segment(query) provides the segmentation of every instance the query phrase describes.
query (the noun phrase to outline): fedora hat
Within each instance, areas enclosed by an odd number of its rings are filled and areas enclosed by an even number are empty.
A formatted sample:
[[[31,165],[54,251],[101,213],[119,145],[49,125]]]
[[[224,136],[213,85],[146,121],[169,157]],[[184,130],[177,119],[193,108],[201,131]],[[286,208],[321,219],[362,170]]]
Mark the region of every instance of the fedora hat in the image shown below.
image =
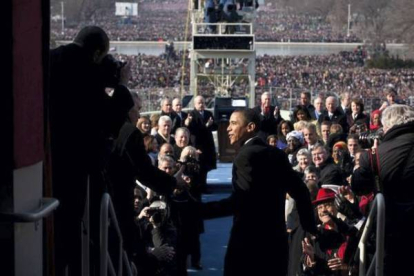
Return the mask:
[[[320,188],[322,189],[319,189],[316,199],[316,200],[313,201],[312,204],[317,205],[321,203],[331,201],[335,199],[335,193],[333,190],[324,188]]]

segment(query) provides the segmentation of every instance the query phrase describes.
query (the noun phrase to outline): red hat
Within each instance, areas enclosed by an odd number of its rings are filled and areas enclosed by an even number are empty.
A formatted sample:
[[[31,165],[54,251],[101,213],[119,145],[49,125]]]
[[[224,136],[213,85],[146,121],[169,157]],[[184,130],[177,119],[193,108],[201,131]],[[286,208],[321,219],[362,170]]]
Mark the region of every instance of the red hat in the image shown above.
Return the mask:
[[[316,200],[313,201],[312,204],[317,205],[324,202],[330,201],[335,199],[335,193],[333,190],[324,188],[320,188],[322,189],[319,189],[316,199]]]

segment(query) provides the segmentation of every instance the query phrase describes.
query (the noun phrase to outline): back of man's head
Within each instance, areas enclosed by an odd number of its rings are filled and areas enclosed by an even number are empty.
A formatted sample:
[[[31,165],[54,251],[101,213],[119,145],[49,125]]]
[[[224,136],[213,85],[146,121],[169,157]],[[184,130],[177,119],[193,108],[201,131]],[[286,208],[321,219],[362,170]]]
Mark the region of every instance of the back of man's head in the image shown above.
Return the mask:
[[[109,39],[105,31],[99,27],[95,26],[86,26],[78,33],[73,42],[84,48],[88,53],[93,54],[97,51],[106,54],[109,49]]]
[[[244,121],[245,125],[247,125],[250,123],[251,123],[255,124],[256,128],[255,126],[254,132],[258,132],[260,129],[260,122],[261,122],[259,114],[252,109],[250,108],[247,108],[243,109],[239,109],[235,111],[241,114]]]

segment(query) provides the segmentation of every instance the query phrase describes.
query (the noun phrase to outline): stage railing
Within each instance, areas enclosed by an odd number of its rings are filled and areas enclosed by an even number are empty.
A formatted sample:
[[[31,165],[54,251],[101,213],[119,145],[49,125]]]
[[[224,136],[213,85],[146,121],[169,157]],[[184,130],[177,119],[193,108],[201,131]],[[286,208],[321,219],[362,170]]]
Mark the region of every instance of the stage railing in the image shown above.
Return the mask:
[[[372,208],[369,215],[365,226],[358,246],[359,250],[359,276],[366,276],[373,275],[374,271],[376,276],[383,276],[384,250],[385,222],[385,204],[384,197],[381,193],[377,194],[373,203],[372,204]],[[367,272],[366,270],[367,261],[366,252],[366,243],[372,233],[372,229],[375,221],[376,216],[376,250],[372,261],[369,267]]]

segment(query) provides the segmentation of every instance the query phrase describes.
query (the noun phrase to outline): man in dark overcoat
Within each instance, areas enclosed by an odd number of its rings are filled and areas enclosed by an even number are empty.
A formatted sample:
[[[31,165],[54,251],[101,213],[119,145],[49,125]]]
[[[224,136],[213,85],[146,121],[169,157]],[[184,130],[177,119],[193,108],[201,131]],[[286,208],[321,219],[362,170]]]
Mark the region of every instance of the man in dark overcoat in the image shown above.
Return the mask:
[[[207,191],[207,173],[211,170],[216,169],[216,153],[212,131],[217,130],[218,127],[214,120],[213,114],[209,111],[205,109],[205,99],[201,96],[197,96],[194,100],[194,110],[191,111],[187,119],[189,122],[188,129],[190,130],[192,142],[190,143],[197,149],[201,151],[200,158],[200,187],[203,191]]]
[[[285,220],[285,198],[287,192],[296,202],[301,224],[306,231],[316,233],[313,209],[311,204],[309,192],[304,183],[293,170],[285,153],[279,149],[268,146],[257,135],[261,118],[252,109],[236,110],[231,116],[229,126],[227,130],[231,144],[239,148],[238,153],[234,161],[232,176],[233,191],[230,197],[221,201],[205,203],[203,207],[204,218],[210,218],[233,215],[234,219],[225,259],[224,275],[286,275],[288,259],[288,247]]]

